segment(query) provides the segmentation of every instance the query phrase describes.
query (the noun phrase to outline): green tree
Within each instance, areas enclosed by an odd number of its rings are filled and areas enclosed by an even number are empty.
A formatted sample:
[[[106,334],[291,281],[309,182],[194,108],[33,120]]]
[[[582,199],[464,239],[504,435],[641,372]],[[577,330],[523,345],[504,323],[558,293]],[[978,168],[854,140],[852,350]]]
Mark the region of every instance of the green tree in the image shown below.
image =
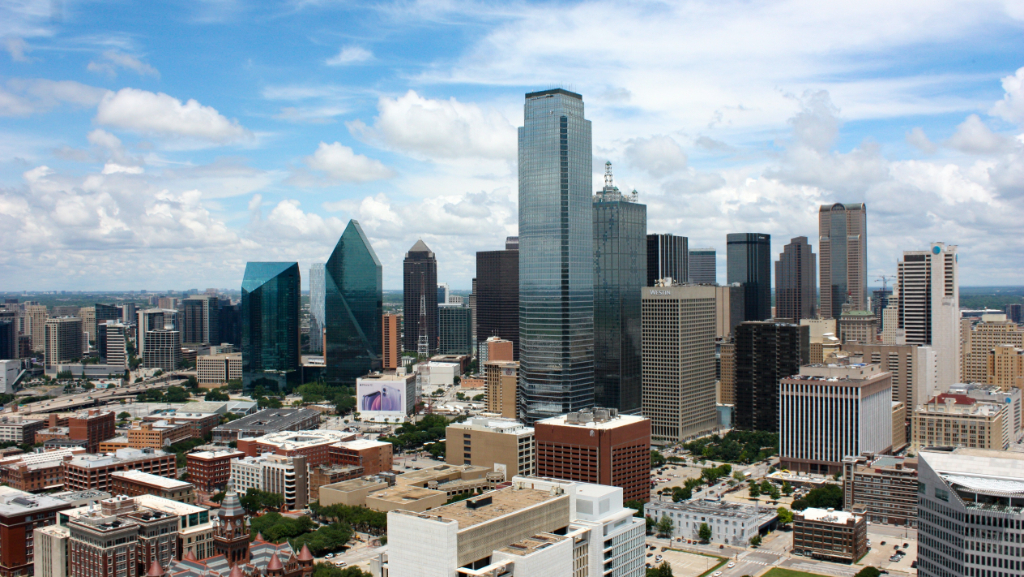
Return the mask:
[[[794,492],[793,488],[788,481],[783,481],[782,488],[782,493],[789,497]]]
[[[220,491],[212,496],[210,499],[211,502],[216,503],[221,503],[224,499],[226,495],[225,491]]]
[[[707,523],[701,523],[698,531],[698,535],[702,542],[709,542],[712,536],[712,530]]]
[[[875,567],[867,566],[860,570],[854,577],[878,577],[881,575],[881,571]]]
[[[624,507],[634,510],[634,517],[640,518],[644,518],[644,502],[637,500],[629,500],[624,503]]]
[[[843,509],[843,493],[841,488],[837,485],[828,484],[811,490],[806,496],[793,502],[793,510],[801,510],[806,507],[823,509],[832,508],[838,511]],[[803,502],[802,507],[798,508],[798,502]]]
[[[220,402],[225,402],[230,400],[229,395],[225,393],[218,390],[210,390],[205,394],[204,399],[205,401]]]
[[[661,519],[657,522],[657,532],[659,536],[666,537],[670,537],[673,531],[674,525],[671,519],[667,515],[663,515]]]
[[[761,536],[758,534],[759,535],[755,535],[750,539],[750,543],[751,547],[757,547],[761,544],[762,540]]]
[[[171,386],[166,391],[164,395],[164,402],[171,403],[183,403],[187,401],[189,397],[188,393],[183,387]]]
[[[781,498],[781,493],[779,489],[773,485],[770,490],[769,494],[772,500],[776,500],[776,501]]]
[[[761,482],[760,487],[760,492],[763,494],[768,494],[771,492],[773,485],[766,479]]]
[[[373,577],[370,573],[366,572],[355,566],[350,566],[343,569],[328,563],[316,563],[311,577]]]
[[[651,464],[652,468],[660,467],[664,465],[666,461],[665,457],[659,451],[651,449]]]
[[[120,420],[126,420],[131,419],[131,414],[125,411],[118,414],[117,417]]]
[[[665,561],[657,567],[648,569],[647,568],[645,577],[673,577],[673,575],[671,567],[667,561]]]
[[[645,516],[646,530],[646,534],[649,535],[653,534],[656,526],[656,522],[649,516]]]
[[[779,518],[779,523],[785,526],[790,524],[793,522],[794,516],[792,511],[784,507],[779,507],[777,510],[778,520]]]
[[[472,401],[477,402],[484,401],[485,399],[485,395],[483,394],[477,394],[479,395],[475,395],[472,397]]]
[[[748,491],[751,498],[758,498],[761,494],[759,485],[755,482],[751,480]]]

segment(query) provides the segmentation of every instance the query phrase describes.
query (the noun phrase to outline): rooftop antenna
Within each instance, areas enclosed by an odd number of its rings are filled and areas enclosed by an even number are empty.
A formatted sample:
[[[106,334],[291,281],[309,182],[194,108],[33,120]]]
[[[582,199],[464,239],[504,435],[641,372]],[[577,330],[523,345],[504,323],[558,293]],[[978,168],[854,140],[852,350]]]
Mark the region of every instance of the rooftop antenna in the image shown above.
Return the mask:
[[[610,161],[606,161],[605,165],[604,186],[605,190],[609,190],[613,188],[613,181],[612,164]]]

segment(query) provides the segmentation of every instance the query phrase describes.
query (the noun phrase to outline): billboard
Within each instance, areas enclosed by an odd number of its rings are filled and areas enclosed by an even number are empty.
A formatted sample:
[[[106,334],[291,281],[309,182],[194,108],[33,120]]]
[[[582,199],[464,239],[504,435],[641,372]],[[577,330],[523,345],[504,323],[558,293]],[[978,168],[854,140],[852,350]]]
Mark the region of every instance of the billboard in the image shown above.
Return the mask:
[[[408,396],[407,383],[405,377],[399,380],[367,379],[357,379],[357,409],[362,420],[403,419],[407,413]],[[413,382],[411,377],[408,382]]]

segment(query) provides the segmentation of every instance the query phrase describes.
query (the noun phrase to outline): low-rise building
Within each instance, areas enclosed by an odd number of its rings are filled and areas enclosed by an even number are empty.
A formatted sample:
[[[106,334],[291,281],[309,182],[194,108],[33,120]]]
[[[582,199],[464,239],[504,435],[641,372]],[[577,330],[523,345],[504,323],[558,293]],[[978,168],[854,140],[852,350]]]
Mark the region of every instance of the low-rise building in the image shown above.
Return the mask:
[[[192,428],[188,423],[174,424],[162,420],[153,422],[143,422],[125,432],[129,447],[135,449],[150,448],[159,449],[192,438]]]
[[[78,455],[64,463],[65,489],[82,491],[93,489],[108,491],[111,487],[110,476],[112,472],[135,470],[170,478],[176,478],[176,460],[174,454],[154,449],[120,449],[112,455]]]
[[[1008,421],[1011,443],[1019,442],[1024,432],[1024,410],[1022,410],[1022,389],[1012,388],[1004,389],[998,385],[975,383],[961,383],[950,386],[948,393],[963,395],[981,402],[1010,405],[1008,413],[1010,417]]]
[[[229,482],[231,470],[230,463],[232,459],[241,458],[247,455],[239,450],[225,450],[223,451],[200,451],[186,454],[186,464],[189,480],[201,492],[212,493],[223,488]]]
[[[357,439],[353,440],[337,442],[328,447],[329,460],[332,465],[362,467],[365,475],[374,475],[392,471],[393,465],[393,447],[391,443],[366,439]]]
[[[201,385],[221,385],[226,384],[231,380],[240,380],[242,376],[242,353],[227,353],[225,354],[215,354],[199,356],[196,358],[197,378]]]
[[[311,502],[320,500],[320,488],[324,486],[362,477],[366,474],[363,468],[359,466],[343,465],[321,465],[316,467],[310,467],[309,476],[309,501]]]
[[[467,464],[484,467],[504,474],[508,480],[515,476],[534,476],[536,472],[536,444],[533,428],[511,419],[474,418],[461,423],[453,423],[446,428],[446,462],[453,465],[462,465]]]
[[[249,456],[256,456],[264,454],[273,454],[285,456],[304,456],[309,466],[317,466],[331,462],[329,448],[332,444],[353,439],[356,435],[339,431],[326,429],[316,429],[312,430],[288,431],[272,433],[257,437],[239,437],[236,448]]]
[[[64,487],[63,464],[75,455],[86,453],[82,447],[72,449],[60,449],[37,453],[20,454],[0,460],[0,482],[22,491],[32,492],[56,489]]]
[[[170,424],[185,424],[189,426],[191,433],[191,438],[202,438],[220,424],[221,416],[216,413],[203,413],[201,412],[177,410],[171,413],[167,413],[156,415],[149,415],[143,418],[143,422],[157,422],[164,421]]]
[[[290,431],[313,430],[319,427],[321,415],[318,411],[310,409],[293,409],[266,409],[218,426],[212,430],[212,438],[214,442],[227,443],[243,438],[258,437],[282,431]]]
[[[134,470],[129,471],[116,471],[111,473],[111,490],[113,494],[133,497],[141,495],[153,495],[174,501],[190,504],[194,504],[196,500],[194,488],[191,483]]]
[[[680,537],[686,539],[699,539],[699,531],[702,524],[707,524],[712,532],[711,542],[745,547],[755,535],[767,532],[777,522],[777,514],[775,508],[721,501],[699,500],[677,502],[653,501],[645,505],[645,514],[658,522],[665,518],[669,519],[673,526],[671,537]]]
[[[984,402],[965,395],[944,393],[932,398],[928,402],[917,407],[914,413],[913,448],[918,449],[922,447],[962,447],[1001,450],[1006,449],[1013,440],[1012,431],[1012,404]]]
[[[57,512],[71,508],[72,504],[48,495],[36,495],[8,487],[0,487],[0,576],[13,577],[27,575],[33,571],[35,550],[33,537],[35,529],[55,524]]]
[[[394,476],[366,476],[319,487],[319,502],[321,506],[328,506],[338,504],[349,506],[365,506],[367,496],[371,493],[388,488],[394,484]]]
[[[47,420],[40,418],[36,418],[16,414],[6,414],[0,417],[0,443],[9,442],[20,444],[34,444],[35,432],[41,430],[47,426]]]
[[[204,559],[216,554],[213,542],[214,520],[207,508],[192,504],[184,503],[154,495],[139,495],[134,498],[139,507],[174,515],[178,517],[177,539],[177,549],[179,558],[184,558],[190,553],[198,559]]]
[[[845,508],[849,510],[862,510],[870,523],[885,524],[917,527],[917,496],[918,460],[914,458],[884,455],[880,456],[868,453],[860,456],[849,456],[844,459],[843,487]]]
[[[867,521],[864,516],[848,512],[822,509],[809,508],[802,511],[794,512],[793,531],[793,550],[815,559],[852,564],[868,552],[867,538]]]
[[[306,456],[285,456],[272,454],[253,457],[249,456],[231,461],[231,484],[236,491],[243,494],[250,488],[282,495],[284,499],[284,507],[292,511],[305,508],[309,502],[308,467]]]

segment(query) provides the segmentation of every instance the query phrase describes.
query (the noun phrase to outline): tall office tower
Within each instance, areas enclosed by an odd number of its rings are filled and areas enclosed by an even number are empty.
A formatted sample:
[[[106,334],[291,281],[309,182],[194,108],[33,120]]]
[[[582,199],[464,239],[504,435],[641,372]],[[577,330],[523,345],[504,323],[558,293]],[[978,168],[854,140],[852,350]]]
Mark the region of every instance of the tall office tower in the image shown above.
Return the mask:
[[[728,284],[739,283],[743,285],[745,313],[744,321],[759,321],[771,318],[771,258],[770,235],[757,233],[734,233],[727,235],[727,280]]]
[[[243,386],[246,391],[252,391],[258,384],[266,389],[284,391],[289,381],[293,381],[297,375],[300,362],[300,330],[301,282],[298,264],[294,262],[247,262],[241,289],[242,343],[242,366]]]
[[[403,264],[404,330],[404,351],[417,351],[417,345],[421,330],[421,316],[425,318],[429,354],[436,352],[438,341],[438,304],[436,294],[437,286],[437,262],[434,254],[422,240],[418,240],[406,254]],[[420,311],[423,300],[424,310]]]
[[[310,310],[309,333],[309,351],[313,353],[323,353],[323,342],[324,328],[326,320],[325,300],[326,296],[325,263],[313,263],[310,268]]]
[[[0,360],[18,359],[18,341],[17,320],[10,318],[4,318],[0,317]]]
[[[439,313],[439,343],[437,353],[444,354],[469,355],[472,351],[472,343],[471,310],[467,307],[454,304],[446,304],[438,307]]]
[[[775,319],[789,319],[796,324],[802,319],[810,319],[816,317],[817,285],[816,259],[806,236],[794,238],[787,244],[775,265],[776,307]]]
[[[396,369],[400,366],[401,358],[401,341],[400,322],[399,315],[392,313],[383,313],[382,318],[382,368],[385,370],[391,370]]]
[[[81,328],[81,320],[76,317],[61,317],[48,319],[44,326],[44,357],[46,366],[52,366],[63,363],[67,363],[81,358],[83,349],[82,344],[83,332]]]
[[[121,322],[128,325],[136,321],[136,316],[137,308],[135,303],[125,303],[121,308],[122,313],[121,318]]]
[[[471,310],[471,335],[474,351],[476,351],[477,336],[476,332],[477,330],[476,313],[477,283],[477,279],[473,277],[472,284],[471,293],[468,300],[469,301],[468,305]]]
[[[109,321],[120,322],[122,315],[122,309],[118,306],[102,304],[97,303],[93,307],[95,311],[95,319],[98,324],[102,324]]]
[[[959,286],[957,254],[957,246],[934,242],[928,251],[905,251],[903,259],[897,266],[897,274],[899,293],[899,328],[905,330],[906,344],[929,345],[935,350],[938,358],[937,386],[942,390],[947,390],[949,386],[961,381]]]
[[[45,329],[49,316],[46,305],[25,305],[24,314],[26,322],[24,332],[32,337],[32,348],[33,352],[44,352],[46,345],[46,336]]]
[[[95,342],[96,338],[97,325],[96,320],[96,310],[94,306],[92,307],[80,307],[79,312],[79,317],[82,321],[83,325],[83,330],[87,335],[88,340],[83,346],[87,345],[89,340]]]
[[[1010,304],[1005,307],[1005,312],[1007,319],[1018,324],[1024,324],[1024,305],[1018,304]]]
[[[646,241],[646,287],[655,286],[656,281],[667,278],[671,278],[680,283],[688,282],[689,276],[689,255],[687,238],[670,234],[646,234]]]
[[[517,240],[513,245],[506,241],[506,250],[477,252],[476,259],[476,313],[478,350],[482,350],[483,344],[490,338],[496,336],[512,342],[514,359],[519,359],[519,309],[520,305],[519,292],[519,263],[520,257]]]
[[[162,369],[166,373],[177,369],[182,359],[181,350],[180,332],[176,331],[160,329],[147,331],[146,336],[147,348],[142,358],[146,368]]]
[[[856,310],[867,310],[867,251],[866,204],[836,204],[822,205],[819,210],[819,247],[821,300],[820,315],[824,318],[840,318],[843,304],[850,302]]]
[[[238,302],[232,303],[230,299],[226,297],[222,297],[217,301],[219,310],[218,314],[219,336],[218,343],[229,343],[238,347],[241,345],[241,308]],[[181,330],[178,328],[173,326],[173,330]],[[165,320],[169,319],[165,315]],[[167,323],[173,325],[173,322]]]
[[[642,392],[641,357],[641,295],[645,273],[650,274],[649,250],[651,237],[646,234],[646,206],[637,202],[636,193],[622,194],[613,182],[611,163],[607,161],[604,187],[593,196],[594,291],[594,401],[597,406],[616,409],[623,414],[640,413]],[[665,239],[665,249],[659,257],[666,257],[665,267],[656,267],[656,272],[678,270],[679,255],[685,256],[685,238],[671,237],[683,243]],[[654,235],[656,239],[672,235]],[[685,262],[682,268],[685,276]]]
[[[879,334],[884,331],[884,310],[888,305],[889,300],[893,293],[892,289],[878,289],[872,292],[872,307],[871,309],[877,318]]]
[[[184,329],[183,338],[188,345],[219,344],[219,304],[217,296],[205,295],[193,295],[183,300],[184,312]]]
[[[1024,476],[1024,455],[1014,452],[966,448],[929,448],[919,453],[918,474],[918,531],[922,537],[918,543],[917,568],[919,577],[1004,577],[1021,575],[1024,570],[1024,561],[1017,546],[1024,523],[1024,513],[1017,502],[1021,480]]]
[[[560,88],[525,94],[524,125],[518,129],[519,170],[520,322],[520,347],[521,417],[527,423],[592,407],[594,402],[594,310],[591,122],[585,119],[582,96]]]
[[[165,319],[163,310],[156,308],[141,310],[137,312],[137,334],[136,345],[137,355],[141,358],[145,358],[146,344],[146,336],[149,331],[160,330],[165,330]]]
[[[688,260],[687,264],[688,272],[688,282],[702,284],[713,284],[717,282],[716,251],[713,247],[691,249],[688,252]]]
[[[751,321],[742,323],[735,329],[735,408],[732,420],[735,428],[743,430],[778,431],[779,423],[779,383],[783,378],[798,374],[800,366],[809,364],[809,326],[780,322]]]
[[[642,289],[642,299],[643,414],[651,419],[651,438],[671,443],[679,442],[711,431],[717,426],[715,360],[716,286],[663,286]]]
[[[437,286],[437,305],[447,304],[449,302],[450,290],[450,286],[446,283],[439,283]]]
[[[351,219],[325,266],[325,357],[327,382],[355,386],[356,379],[382,367],[382,266],[359,222]]]
[[[108,321],[98,325],[99,338],[98,345],[99,354],[106,364],[127,368],[129,363],[127,348],[129,327],[122,323],[114,321]]]

